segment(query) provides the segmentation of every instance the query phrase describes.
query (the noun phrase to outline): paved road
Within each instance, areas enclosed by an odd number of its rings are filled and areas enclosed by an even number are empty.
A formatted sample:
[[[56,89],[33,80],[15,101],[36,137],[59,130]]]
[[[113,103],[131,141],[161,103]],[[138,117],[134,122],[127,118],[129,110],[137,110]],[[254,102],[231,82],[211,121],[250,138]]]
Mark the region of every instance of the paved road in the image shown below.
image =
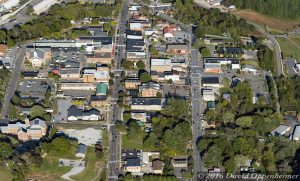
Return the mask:
[[[112,119],[110,120],[113,124],[117,121],[122,120],[122,111],[117,103],[118,99],[118,92],[123,89],[120,84],[122,71],[121,65],[121,61],[125,58],[125,38],[126,40],[125,31],[126,28],[125,25],[128,14],[129,0],[125,0],[123,6],[121,13],[118,20],[118,25],[115,37],[115,46],[116,44],[115,52],[116,50],[115,58],[114,81],[114,86],[112,98],[112,110],[111,108]],[[120,135],[118,131],[114,125],[110,125],[109,130],[110,137],[109,144],[109,149],[108,172],[108,180],[117,180],[119,174],[123,174],[120,170],[121,149],[120,140]]]
[[[6,92],[2,109],[1,116],[2,117],[7,117],[8,115],[8,107],[11,99],[15,92],[17,88],[18,82],[22,68],[23,63],[26,49],[26,47],[24,44],[22,47],[17,49],[17,54],[14,61],[15,61],[14,66],[9,83],[9,85],[6,91]]]
[[[200,153],[197,147],[197,143],[199,140],[202,134],[201,119],[201,113],[202,115],[201,108],[201,75],[202,71],[200,65],[201,54],[200,53],[198,49],[192,49],[191,52],[191,58],[190,75],[191,79],[190,84],[191,84],[192,102],[192,121],[193,143],[193,148],[194,166],[194,170],[193,178],[197,180],[197,173],[205,171],[204,170],[204,168],[202,160],[200,156]]]

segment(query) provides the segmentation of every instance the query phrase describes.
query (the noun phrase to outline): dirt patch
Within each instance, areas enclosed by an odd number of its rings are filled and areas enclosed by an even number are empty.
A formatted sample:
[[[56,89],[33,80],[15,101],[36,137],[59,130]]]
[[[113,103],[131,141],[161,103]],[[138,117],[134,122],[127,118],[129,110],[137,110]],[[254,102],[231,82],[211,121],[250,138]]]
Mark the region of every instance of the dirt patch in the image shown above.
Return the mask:
[[[28,176],[27,175],[26,180],[32,179],[38,181],[55,181],[53,180],[57,181],[64,180],[62,179],[61,179],[59,175],[53,174],[47,174],[49,175],[41,174],[32,174]]]
[[[300,27],[300,21],[296,21],[288,20],[277,18],[271,17],[264,15],[252,10],[246,9],[242,10],[240,10],[232,12],[232,14],[233,14],[248,21],[252,21],[252,22],[266,26],[272,30],[282,32],[292,31],[293,30]]]

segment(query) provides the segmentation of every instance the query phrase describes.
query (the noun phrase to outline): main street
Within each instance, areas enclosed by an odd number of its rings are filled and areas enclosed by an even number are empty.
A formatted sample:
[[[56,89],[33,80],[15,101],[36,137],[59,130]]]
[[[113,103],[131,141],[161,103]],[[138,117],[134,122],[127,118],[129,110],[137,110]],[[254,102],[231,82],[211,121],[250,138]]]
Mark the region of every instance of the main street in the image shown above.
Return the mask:
[[[200,153],[197,147],[197,143],[199,140],[202,134],[201,119],[202,112],[201,111],[201,73],[202,71],[200,65],[200,61],[201,55],[198,49],[192,49],[191,51],[191,55],[190,76],[191,80],[190,82],[191,86],[192,102],[192,127],[193,139],[192,141],[193,145],[194,171],[193,177],[196,181],[197,180],[197,176],[199,172],[203,172],[204,170],[202,161],[200,155]]]
[[[6,94],[5,95],[1,113],[1,117],[7,117],[8,115],[8,110],[9,104],[17,88],[18,82],[22,68],[23,63],[26,49],[26,47],[24,44],[21,48],[15,47],[17,49],[16,51],[16,55],[14,58],[14,65],[11,75],[8,87],[6,90]]]
[[[118,121],[122,120],[122,111],[118,105],[118,92],[123,89],[120,83],[122,71],[121,65],[121,61],[125,58],[125,41],[126,37],[125,32],[126,27],[125,25],[128,14],[129,4],[129,0],[125,0],[120,14],[118,20],[115,38],[115,47],[116,45],[115,52],[116,52],[115,57],[114,81],[114,86],[111,103],[112,105],[111,113],[112,115],[110,121],[109,119],[110,124],[109,129],[109,145],[108,168],[108,180],[118,180],[118,175],[121,174],[120,169],[121,148],[120,141],[120,135],[117,129],[114,124],[117,120]]]

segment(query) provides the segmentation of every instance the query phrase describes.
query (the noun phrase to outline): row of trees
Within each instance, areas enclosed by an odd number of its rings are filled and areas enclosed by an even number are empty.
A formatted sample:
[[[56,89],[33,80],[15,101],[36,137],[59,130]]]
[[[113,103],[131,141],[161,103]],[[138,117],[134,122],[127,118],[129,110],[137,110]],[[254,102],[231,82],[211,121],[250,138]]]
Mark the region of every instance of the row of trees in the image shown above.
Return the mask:
[[[300,10],[300,1],[298,0],[284,0],[286,1],[278,0],[230,0],[226,0],[226,1],[235,5],[240,8],[247,9],[252,9],[264,14],[277,17],[285,18],[296,19],[300,18],[300,14],[298,13]]]
[[[281,123],[282,119],[280,115],[276,113],[272,106],[269,105],[265,99],[260,99],[257,104],[252,104],[252,98],[253,96],[251,86],[246,82],[241,82],[232,88],[225,84],[226,87],[220,90],[221,93],[230,93],[231,97],[229,101],[222,98],[219,99],[215,110],[210,110],[204,115],[208,121],[215,121],[218,129],[211,131],[207,130],[205,135],[198,144],[199,149],[203,158],[206,167],[221,166],[225,167],[226,172],[236,172],[238,167],[247,165],[250,159],[255,169],[264,172],[273,172],[278,171],[279,163],[285,163],[286,165],[283,169],[287,171],[291,171],[291,167],[289,166],[296,151],[299,146],[298,144],[290,143],[288,139],[282,138],[268,137],[269,133]],[[282,145],[288,147],[282,151]]]
[[[258,48],[257,57],[258,55],[258,62],[260,67],[265,70],[271,71],[272,73],[276,73],[276,64],[274,54],[275,53],[271,50],[265,45],[260,45]]]
[[[5,95],[6,89],[9,81],[10,75],[10,74],[9,70],[5,69],[0,69],[0,83],[1,81],[0,88],[0,110],[1,110],[3,103],[3,99]]]
[[[175,4],[174,2],[175,8],[174,17],[184,23],[188,24],[192,24],[196,26],[195,33],[196,37],[201,37],[205,34],[212,34],[221,35],[225,33],[229,35],[234,38],[240,36],[238,35],[248,36],[255,28],[247,23],[244,19],[238,19],[233,15],[222,13],[217,9],[213,9],[207,10],[200,7],[194,4],[192,0],[176,0]]]

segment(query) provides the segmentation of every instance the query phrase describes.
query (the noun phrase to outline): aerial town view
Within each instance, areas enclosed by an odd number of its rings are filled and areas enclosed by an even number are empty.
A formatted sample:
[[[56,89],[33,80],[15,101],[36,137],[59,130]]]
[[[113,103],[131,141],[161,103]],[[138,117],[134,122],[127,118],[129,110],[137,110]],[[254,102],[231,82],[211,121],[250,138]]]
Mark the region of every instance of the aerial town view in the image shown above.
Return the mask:
[[[0,181],[163,181],[246,180],[300,180],[300,0],[0,0]]]

